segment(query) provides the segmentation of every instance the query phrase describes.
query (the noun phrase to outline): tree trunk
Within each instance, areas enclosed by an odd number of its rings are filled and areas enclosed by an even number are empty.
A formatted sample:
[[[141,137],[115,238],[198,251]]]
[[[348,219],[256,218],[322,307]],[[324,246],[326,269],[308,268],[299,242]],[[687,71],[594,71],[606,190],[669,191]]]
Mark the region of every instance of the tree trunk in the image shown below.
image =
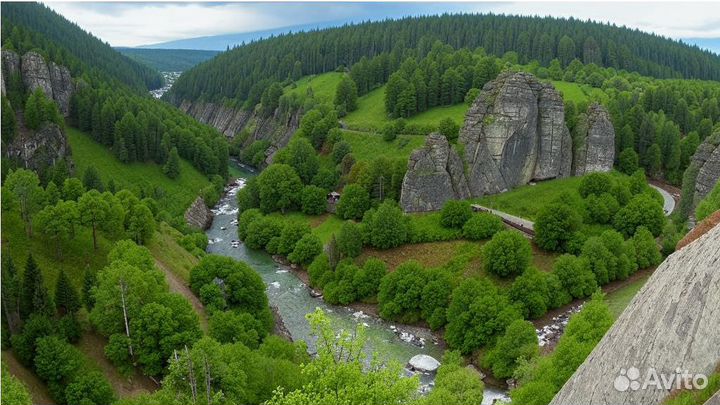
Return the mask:
[[[121,299],[122,303],[123,313],[126,335],[128,337],[129,341],[128,347],[131,358],[134,358],[133,349],[130,334],[129,323],[127,313],[127,309],[125,299],[126,285],[121,279],[120,285]]]

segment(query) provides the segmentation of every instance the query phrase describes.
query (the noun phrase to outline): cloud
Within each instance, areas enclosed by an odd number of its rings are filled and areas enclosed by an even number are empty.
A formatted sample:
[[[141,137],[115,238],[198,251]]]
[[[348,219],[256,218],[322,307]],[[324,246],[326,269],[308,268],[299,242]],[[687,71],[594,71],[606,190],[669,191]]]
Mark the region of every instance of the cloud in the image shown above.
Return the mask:
[[[194,37],[258,31],[291,26],[337,22],[353,22],[448,12],[488,12],[529,15],[546,15],[603,21],[640,29],[675,38],[720,38],[720,15],[717,11],[717,3],[638,3],[601,2],[592,3],[558,2],[470,3],[159,3],[51,2],[48,6],[95,35],[115,46],[133,46]]]

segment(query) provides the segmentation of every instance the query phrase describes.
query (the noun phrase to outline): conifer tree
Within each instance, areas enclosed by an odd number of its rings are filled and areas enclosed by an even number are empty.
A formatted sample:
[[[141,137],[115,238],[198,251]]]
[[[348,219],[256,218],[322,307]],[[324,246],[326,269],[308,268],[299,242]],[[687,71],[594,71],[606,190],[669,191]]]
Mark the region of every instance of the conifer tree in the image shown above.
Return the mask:
[[[30,315],[35,313],[48,316],[52,316],[54,312],[54,305],[47,288],[44,283],[44,279],[41,271],[33,258],[31,253],[27,260],[20,291],[20,314],[22,319],[27,319]]]
[[[96,283],[96,273],[89,268],[86,268],[83,279],[82,296],[83,303],[88,311],[91,311],[94,305],[95,301],[94,297],[92,294],[92,289]]]
[[[180,168],[179,155],[176,147],[173,147],[169,153],[167,161],[163,167],[163,171],[169,178],[174,179],[178,177],[180,173]]]
[[[80,309],[80,301],[77,292],[68,279],[65,272],[61,270],[57,280],[55,291],[55,302],[58,310],[63,310],[65,314],[72,314],[76,312]]]
[[[83,178],[83,183],[86,190],[90,190],[94,189],[100,192],[104,192],[104,186],[101,179],[99,174],[95,166],[89,166],[85,171]]]

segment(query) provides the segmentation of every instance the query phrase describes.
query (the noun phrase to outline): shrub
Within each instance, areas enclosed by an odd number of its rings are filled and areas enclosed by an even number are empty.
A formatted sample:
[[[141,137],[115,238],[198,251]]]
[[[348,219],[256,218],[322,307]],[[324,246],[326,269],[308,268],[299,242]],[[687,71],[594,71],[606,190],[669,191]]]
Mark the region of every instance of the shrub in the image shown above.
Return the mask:
[[[361,269],[360,269],[354,274],[352,282],[355,290],[357,299],[366,299],[371,298],[377,295],[379,290],[382,278],[387,274],[387,267],[385,263],[379,259],[371,258],[366,261]]]
[[[613,180],[610,174],[597,172],[585,175],[582,179],[578,190],[581,196],[585,198],[592,194],[598,195],[611,192],[613,184]]]
[[[220,343],[234,343],[239,342],[252,349],[258,348],[261,340],[265,337],[267,333],[264,329],[262,324],[255,319],[251,314],[232,311],[216,311],[209,320],[208,329],[208,334]]]
[[[446,137],[448,141],[453,141],[457,139],[459,134],[460,127],[452,118],[446,117],[439,122],[438,126],[438,130],[442,135]]]
[[[400,265],[395,271],[388,274],[382,279],[378,295],[379,311],[380,315],[385,319],[391,319],[409,323],[415,322],[419,320],[420,316],[422,297],[422,292],[426,282],[424,275],[424,270],[420,264],[414,261],[410,261]]]
[[[637,153],[631,148],[626,148],[620,153],[618,166],[620,171],[626,174],[630,175],[639,169],[639,158]]]
[[[276,253],[282,255],[287,256],[294,250],[297,243],[303,236],[311,232],[310,226],[303,222],[299,221],[288,221],[283,228],[279,236]]]
[[[337,164],[341,163],[344,157],[351,152],[351,146],[345,141],[340,141],[333,145],[332,155],[333,161]]]
[[[580,227],[582,223],[582,219],[579,213],[573,208],[568,205],[560,203],[553,203],[546,206],[541,209],[534,224],[535,236],[534,242],[543,250],[563,252],[568,250],[568,244],[572,240],[573,236]]]
[[[600,195],[592,194],[586,198],[587,212],[592,222],[600,224],[607,224],[614,216],[620,208],[617,200],[611,193],[604,193]]]
[[[304,187],[301,193],[301,202],[302,212],[309,215],[319,215],[327,211],[327,195],[325,190],[315,185],[309,185]]]
[[[444,227],[453,228],[462,228],[465,223],[469,220],[472,215],[472,210],[469,202],[457,200],[449,200],[444,205],[441,212],[441,223]]]
[[[332,271],[327,254],[322,253],[317,256],[309,266],[307,270],[308,272],[310,284],[314,287],[320,288],[324,288],[323,280],[326,274],[332,275]]]
[[[659,252],[653,235],[645,227],[639,227],[632,239],[632,244],[635,250],[636,258],[636,262],[639,268],[647,268],[659,264],[662,259],[660,252]]]
[[[596,290],[598,286],[593,273],[590,269],[590,265],[587,259],[582,259],[572,255],[566,254],[559,257],[555,262],[553,268],[553,273],[557,278],[561,284],[562,288],[570,294],[574,298],[583,298],[589,296]]]
[[[501,218],[493,214],[485,212],[481,212],[470,217],[463,227],[463,235],[466,239],[475,240],[481,240],[490,238],[495,234],[503,230],[504,226]]]
[[[533,324],[527,321],[517,319],[508,325],[503,336],[498,338],[496,345],[486,355],[483,362],[484,366],[491,369],[495,377],[503,379],[512,377],[515,370],[522,361],[526,361],[538,355],[538,349],[537,338]]]
[[[647,194],[639,194],[632,199],[627,205],[618,211],[613,220],[613,227],[627,237],[634,235],[637,229],[641,227],[645,227],[651,232],[653,236],[659,236],[662,230],[665,221],[665,217],[662,205]]]
[[[385,200],[376,210],[372,210],[367,213],[363,219],[363,223],[366,227],[369,243],[374,247],[381,249],[387,249],[399,246],[407,241],[409,232],[409,219],[395,203],[389,200]]]
[[[370,198],[368,192],[363,187],[358,184],[351,184],[345,187],[336,208],[338,216],[344,219],[361,219],[370,206]]]
[[[482,248],[483,262],[485,271],[501,277],[522,274],[529,265],[532,257],[532,251],[530,243],[523,235],[518,232],[512,231],[500,231]]]
[[[283,227],[281,221],[276,218],[268,216],[263,216],[252,222],[250,224],[247,229],[247,233],[244,241],[247,246],[252,249],[264,249],[273,238],[278,236],[281,234]]]
[[[546,313],[549,306],[549,292],[545,278],[545,275],[533,267],[529,267],[519,276],[515,280],[511,286],[508,294],[511,300],[520,305],[524,318],[535,319]]]
[[[99,371],[93,370],[94,371],[85,372],[77,376],[73,381],[69,383],[65,389],[65,396],[68,404],[81,404],[110,405],[115,399],[115,395],[112,387],[103,374]]]
[[[350,221],[343,222],[343,224],[337,236],[337,247],[340,253],[345,257],[353,258],[359,256],[362,251],[363,241],[362,233],[358,225]]]
[[[288,259],[293,263],[300,264],[308,264],[318,255],[322,252],[322,244],[319,238],[315,234],[309,233],[303,236],[297,243],[293,251],[288,255]]]

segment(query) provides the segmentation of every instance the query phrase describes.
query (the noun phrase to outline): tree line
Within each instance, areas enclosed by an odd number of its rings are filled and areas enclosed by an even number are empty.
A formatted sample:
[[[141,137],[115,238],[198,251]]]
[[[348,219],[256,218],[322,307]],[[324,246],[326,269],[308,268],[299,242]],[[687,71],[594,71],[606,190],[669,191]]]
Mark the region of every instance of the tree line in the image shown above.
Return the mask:
[[[612,25],[570,19],[467,14],[418,17],[350,25],[341,27],[284,35],[240,46],[186,72],[179,78],[168,96],[178,102],[183,99],[232,102],[250,109],[260,101],[260,96],[271,83],[297,79],[301,76],[331,71],[341,66],[350,67],[365,57],[370,58],[385,52],[390,54],[385,73],[394,72],[407,56],[423,59],[438,40],[457,49],[482,47],[490,54],[500,57],[509,51],[517,52],[520,64],[536,60],[545,67],[555,58],[566,64],[577,58],[585,63],[637,72],[644,75],[665,78],[693,78],[717,80],[720,76],[720,58],[707,51],[662,37]]]

